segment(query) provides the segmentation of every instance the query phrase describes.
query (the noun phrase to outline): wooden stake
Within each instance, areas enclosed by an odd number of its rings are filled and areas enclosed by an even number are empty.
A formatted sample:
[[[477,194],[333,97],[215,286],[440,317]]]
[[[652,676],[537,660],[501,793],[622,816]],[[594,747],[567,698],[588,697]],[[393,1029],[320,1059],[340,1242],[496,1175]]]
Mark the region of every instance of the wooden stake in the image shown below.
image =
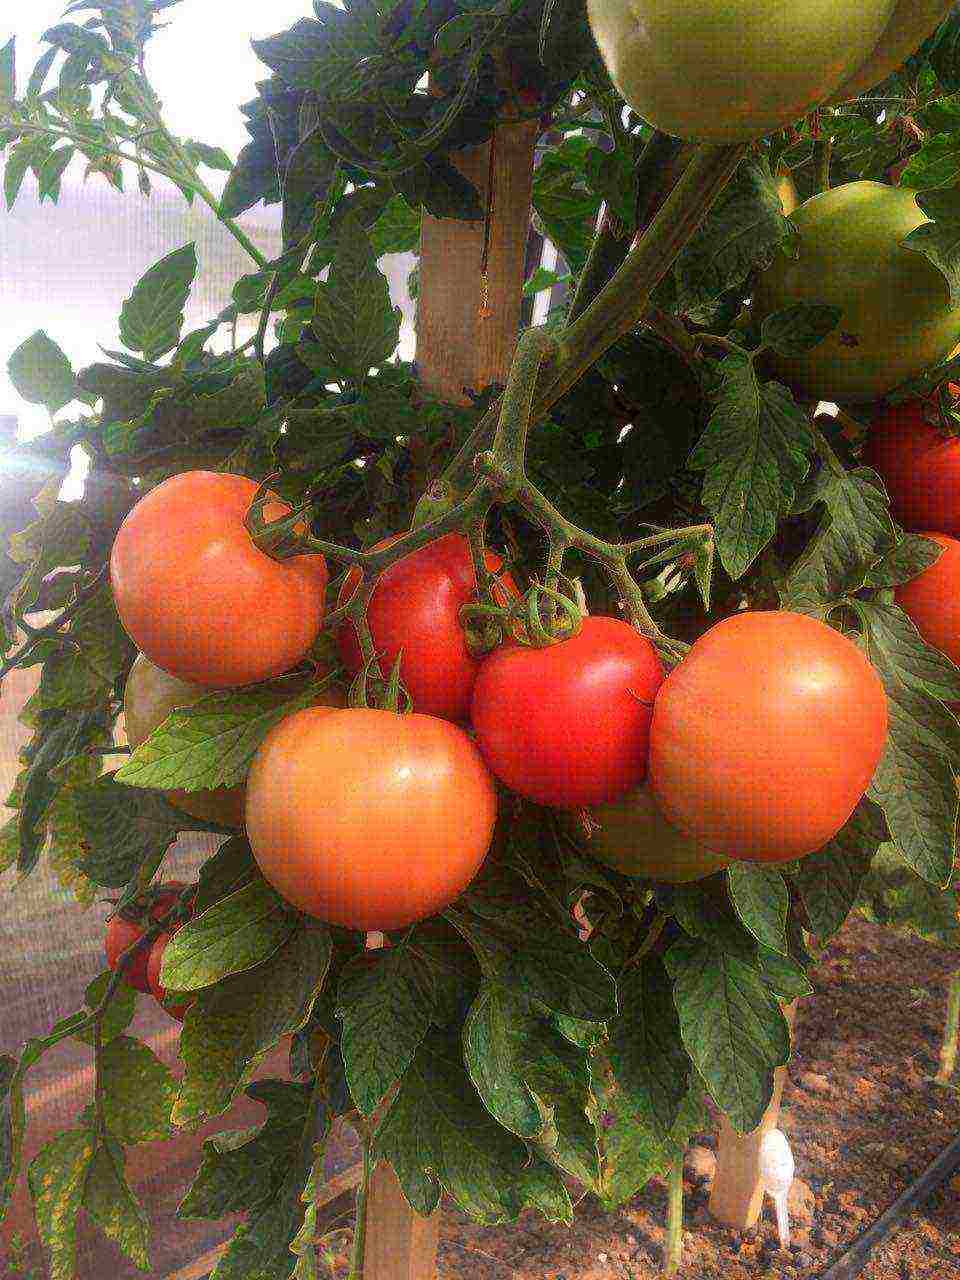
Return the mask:
[[[363,1280],[434,1280],[436,1273],[436,1259],[439,1237],[440,1209],[428,1218],[421,1217],[410,1209],[391,1166],[379,1164],[372,1174],[368,1193],[367,1224],[363,1265]]]
[[[449,403],[467,404],[466,390],[478,391],[493,381],[505,383],[519,331],[526,250],[530,221],[534,150],[540,127],[536,119],[498,125],[492,143],[455,152],[450,158],[478,190],[481,206],[489,212],[486,221],[472,223],[424,215],[422,224],[417,329],[417,364],[420,381],[432,394]]]
[[[764,1191],[759,1172],[760,1147],[764,1134],[777,1127],[781,1100],[787,1074],[786,1066],[775,1072],[773,1096],[759,1128],[746,1135],[739,1135],[724,1117],[722,1124],[718,1153],[717,1169],[709,1204],[710,1213],[722,1224],[742,1232],[754,1228],[758,1223],[763,1205]],[[785,1007],[783,1012],[792,1036],[797,1007],[796,1001]]]

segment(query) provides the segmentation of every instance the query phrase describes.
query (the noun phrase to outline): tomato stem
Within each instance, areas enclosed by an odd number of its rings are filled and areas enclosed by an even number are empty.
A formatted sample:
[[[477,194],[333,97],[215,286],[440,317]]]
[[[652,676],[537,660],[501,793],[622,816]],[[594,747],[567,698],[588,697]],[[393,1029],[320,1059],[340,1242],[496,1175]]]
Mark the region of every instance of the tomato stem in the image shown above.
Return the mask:
[[[948,995],[944,1037],[940,1052],[940,1068],[936,1078],[937,1083],[949,1084],[955,1072],[960,1034],[960,969],[951,976],[948,987]]]
[[[669,1173],[668,1192],[668,1210],[664,1265],[664,1276],[674,1276],[679,1269],[682,1257],[682,1237],[684,1200],[683,1179],[684,1149],[680,1148]]]

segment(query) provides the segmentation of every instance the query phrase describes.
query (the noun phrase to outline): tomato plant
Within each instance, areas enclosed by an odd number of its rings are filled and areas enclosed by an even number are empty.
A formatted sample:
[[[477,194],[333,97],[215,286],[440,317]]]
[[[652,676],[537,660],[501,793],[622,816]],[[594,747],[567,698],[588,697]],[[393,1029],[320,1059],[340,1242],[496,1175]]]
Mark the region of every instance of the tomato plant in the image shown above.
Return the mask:
[[[914,530],[935,529],[950,534],[960,533],[960,441],[939,424],[937,406],[931,401],[912,400],[885,406],[871,424],[864,452],[864,461],[877,470],[883,479],[896,517],[906,528]]]
[[[681,1265],[683,1149],[718,1110],[742,1134],[761,1124],[791,1043],[782,1007],[808,988],[815,957],[853,909],[956,937],[957,732],[948,438],[930,438],[910,408],[960,379],[957,278],[960,14],[931,1],[592,0],[596,45],[581,8],[537,0],[405,1],[372,21],[370,7],[304,2],[302,20],[254,43],[265,70],[243,115],[250,139],[234,162],[198,125],[177,136],[151,58],[172,15],[206,9],[228,43],[240,34],[223,7],[95,0],[47,31],[36,67],[0,41],[0,139],[6,200],[46,235],[47,206],[82,173],[136,210],[154,183],[185,206],[190,226],[122,297],[92,365],[58,309],[10,355],[9,381],[38,416],[4,457],[34,499],[29,513],[7,502],[0,673],[34,672],[0,865],[18,885],[40,870],[87,906],[114,900],[106,968],[84,989],[69,969],[18,1057],[0,1055],[0,1207],[26,1181],[52,1275],[74,1280],[78,1240],[102,1231],[142,1271],[151,1265],[137,1143],[215,1123],[245,1095],[265,1109],[259,1129],[204,1142],[181,1217],[243,1216],[217,1265],[218,1276],[313,1274],[313,1206],[336,1117],[364,1126],[370,1161],[392,1165],[412,1213],[432,1214],[444,1193],[467,1215],[500,1225],[535,1210],[568,1223],[582,1191],[614,1210],[656,1176],[670,1181],[666,1269]],[[194,903],[166,963],[172,998],[160,983],[164,936],[129,976],[185,1017],[175,1078],[129,1022],[133,1002],[117,969],[125,940],[175,928],[151,915],[183,836],[204,832]],[[91,1050],[67,1132],[30,1144],[19,1099],[39,1058],[65,1037]],[[212,260],[206,212],[244,261],[205,321]],[[383,1223],[380,1179],[359,1197],[353,1276]],[[94,266],[105,296],[122,276],[105,221]],[[333,704],[363,655],[378,654],[384,679],[353,680],[348,708]],[[827,106],[877,76],[884,85],[851,103]],[[69,947],[72,921],[58,896],[55,919]],[[903,522],[941,538],[942,559]],[[402,1210],[393,1225],[427,1250]],[[816,413],[817,398],[864,409]],[[242,214],[279,203],[277,222]]]
[[[783,611],[744,613],[720,623],[703,636],[665,682],[656,700],[651,733],[650,774],[652,792],[667,818],[688,835],[731,858],[772,862],[793,860],[822,848],[843,826],[868,788],[887,740],[886,700],[880,678],[859,649],[843,635],[815,619]]]
[[[936,362],[953,349],[960,334],[960,313],[937,266],[903,240],[929,223],[913,192],[869,180],[846,184],[808,199],[790,217],[799,234],[797,257],[781,254],[759,279],[754,308],[760,319],[799,303],[827,303],[841,308],[838,326],[810,350],[784,357],[777,355],[771,361],[774,371],[805,399],[857,402],[874,401]]]
[[[278,676],[295,665],[314,641],[322,621],[327,570],[322,556],[304,557],[280,564],[252,544],[243,523],[258,486],[242,476],[190,471],[164,481],[138,502],[119,529],[110,557],[111,584],[119,615],[130,637],[153,663],[177,678],[210,687],[238,686]],[[278,519],[290,509],[277,502],[266,511],[267,519]]]
[[[729,858],[714,853],[686,835],[665,818],[649,786],[645,785],[611,802],[597,806],[589,811],[590,834],[586,847],[599,860],[625,875],[668,883],[685,883],[706,878],[729,865]]]
[[[288,902],[320,920],[354,929],[387,930],[407,926],[446,907],[473,879],[490,845],[497,808],[495,788],[475,746],[461,729],[435,717],[364,709],[312,709],[287,717],[267,737],[254,760],[248,785],[246,820],[251,846],[264,876]]]
[[[466,720],[480,661],[469,649],[459,618],[460,608],[476,597],[476,577],[469,543],[462,534],[449,534],[395,562],[380,576],[367,608],[367,621],[374,646],[385,668],[391,668],[400,657],[400,675],[417,711],[455,721]],[[363,666],[355,624],[346,621],[337,632],[341,659],[349,672],[356,673]],[[361,576],[352,570],[342,585],[337,604],[344,604],[355,591]],[[495,594],[502,603],[517,591],[509,575],[502,575]],[[502,558],[488,551],[485,558],[488,570],[496,574],[502,567]],[[392,544],[393,538],[377,543],[378,548]]]
[[[680,0],[590,0],[588,8],[593,32],[614,81],[628,103],[655,127],[683,138],[722,142],[756,138],[788,125],[818,105],[861,66],[874,48],[893,12],[893,0],[840,1],[802,0],[775,14],[759,0],[708,0],[694,8]]]
[[[653,700],[664,673],[653,645],[620,619],[588,617],[577,635],[542,649],[507,643],[485,659],[474,689],[471,718],[483,756],[493,773],[512,790],[539,803],[565,809],[611,801],[640,784],[646,776]]]
[[[131,747],[135,748],[142,744],[174,710],[194,704],[209,693],[208,689],[179,679],[158,668],[141,654],[133,664],[124,689],[124,721],[127,738]],[[166,793],[171,803],[193,816],[229,827],[242,827],[244,795],[244,788],[219,788],[212,790],[173,790]]]
[[[936,543],[942,550],[935,562],[910,580],[897,586],[894,598],[914,623],[925,640],[956,663],[960,660],[960,540],[941,533],[923,533],[925,537]]]
[[[139,941],[152,923],[159,922],[175,905],[186,884],[179,881],[168,881],[156,888],[145,903],[135,903],[132,907],[113,916],[106,929],[104,947],[108,966],[115,970],[124,952]],[[146,946],[135,954],[124,970],[124,982],[142,993],[149,993],[151,989],[148,977],[148,966],[152,947]]]

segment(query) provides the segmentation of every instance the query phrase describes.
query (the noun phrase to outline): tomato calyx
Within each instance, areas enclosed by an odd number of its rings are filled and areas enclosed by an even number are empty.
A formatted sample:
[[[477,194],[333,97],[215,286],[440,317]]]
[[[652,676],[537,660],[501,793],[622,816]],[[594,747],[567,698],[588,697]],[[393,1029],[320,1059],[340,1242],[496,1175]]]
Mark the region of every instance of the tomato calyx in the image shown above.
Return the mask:
[[[924,399],[922,411],[923,421],[936,429],[946,438],[952,439],[960,436],[960,389],[955,384],[943,382],[928,396]]]
[[[401,649],[392,667],[389,676],[385,682],[380,671],[379,655],[375,652],[370,655],[351,684],[347,700],[349,708],[360,709],[364,708],[390,711],[401,715],[410,714],[414,710],[412,698],[400,678],[402,655]]]
[[[281,518],[266,519],[266,506],[278,502],[277,495],[269,488],[283,473],[275,472],[267,476],[259,485],[244,519],[244,525],[255,546],[273,559],[282,561],[304,553],[303,538],[312,508],[311,495],[309,491],[303,503]]]
[[[535,580],[523,595],[502,606],[491,603],[469,603],[461,607],[459,615],[471,652],[479,656],[492,650],[508,637],[515,643],[533,648],[544,648],[571,638],[581,631],[584,616],[579,603],[564,591]]]

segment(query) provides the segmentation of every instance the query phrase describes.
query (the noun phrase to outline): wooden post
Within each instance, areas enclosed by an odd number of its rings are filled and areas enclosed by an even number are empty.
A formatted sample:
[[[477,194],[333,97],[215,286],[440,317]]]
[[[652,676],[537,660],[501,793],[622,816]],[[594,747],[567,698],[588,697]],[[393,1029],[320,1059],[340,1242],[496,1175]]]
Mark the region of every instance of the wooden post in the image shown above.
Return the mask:
[[[451,159],[478,190],[481,206],[489,211],[489,220],[471,223],[424,215],[422,224],[417,329],[417,366],[421,382],[433,395],[449,403],[467,404],[466,390],[478,391],[493,381],[505,382],[518,336],[533,178],[533,154],[540,127],[537,119],[499,125],[490,144],[453,153]]]
[[[468,403],[467,389],[478,391],[493,382],[506,382],[519,331],[532,188],[534,149],[539,132],[538,120],[499,124],[490,144],[457,152],[450,158],[479,190],[481,206],[488,210],[486,222],[470,223],[424,215],[422,224],[417,322],[417,365],[420,382],[431,394],[448,403]],[[435,1280],[441,1211],[426,1219],[419,1216],[408,1206],[392,1168],[381,1163],[372,1174],[368,1195],[363,1280]]]
[[[717,1169],[709,1204],[710,1213],[722,1224],[740,1231],[750,1230],[758,1224],[763,1205],[764,1191],[759,1172],[759,1155],[763,1135],[777,1127],[781,1100],[787,1073],[785,1066],[775,1072],[773,1096],[759,1127],[747,1135],[739,1135],[724,1117],[719,1144]],[[796,1000],[782,1010],[792,1035],[794,1029],[797,1005]]]

